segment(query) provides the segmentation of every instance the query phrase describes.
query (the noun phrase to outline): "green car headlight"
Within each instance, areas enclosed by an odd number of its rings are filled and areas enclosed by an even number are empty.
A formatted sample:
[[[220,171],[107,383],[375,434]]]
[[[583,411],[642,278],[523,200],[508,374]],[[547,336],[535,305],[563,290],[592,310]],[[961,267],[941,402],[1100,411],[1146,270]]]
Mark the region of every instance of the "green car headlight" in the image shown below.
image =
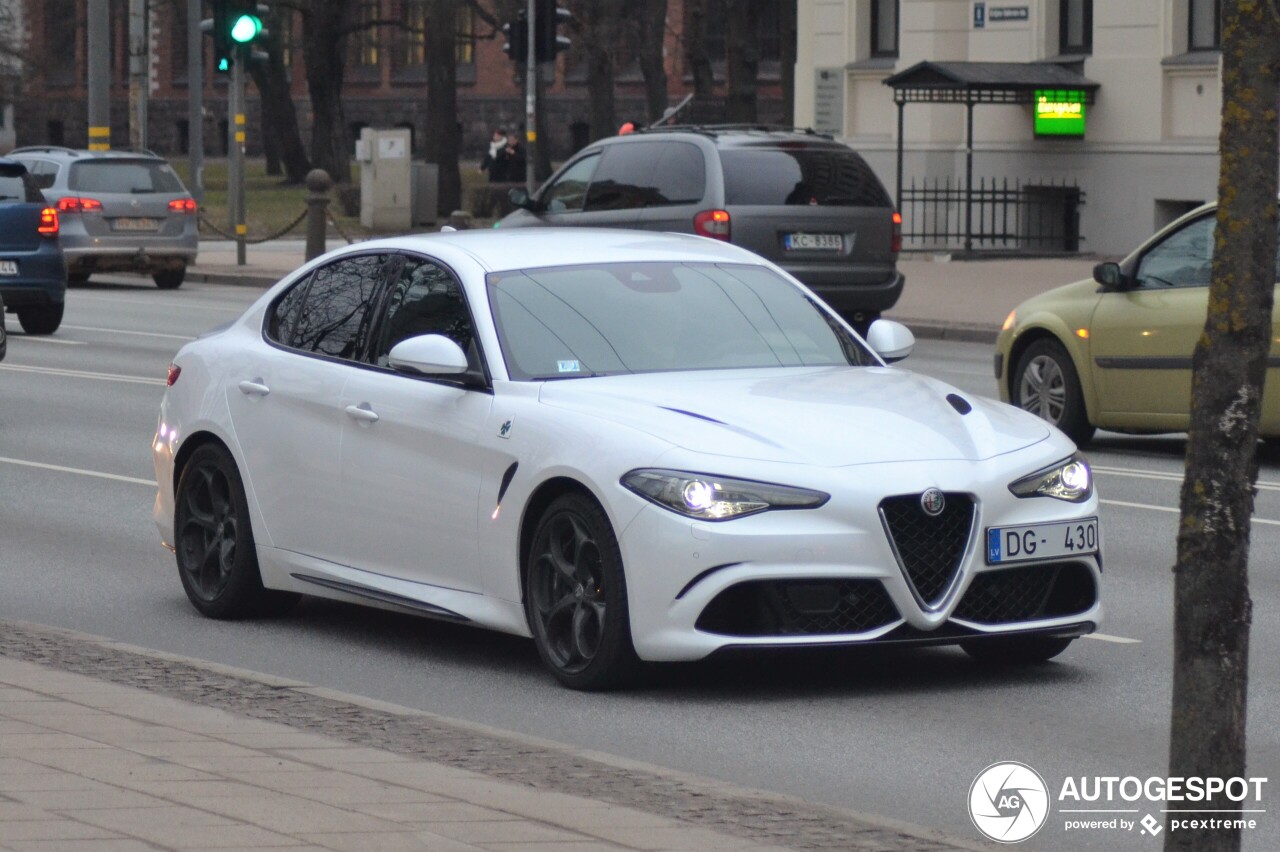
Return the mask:
[[[826,503],[831,497],[826,493],[796,487],[722,477],[708,474],[658,469],[638,469],[625,474],[620,481],[622,485],[637,494],[665,508],[691,518],[710,521],[722,521],[770,510],[816,508]]]
[[[1009,486],[1012,493],[1019,497],[1046,496],[1071,502],[1082,502],[1092,495],[1092,473],[1087,461],[1081,454],[1077,453],[1070,457],[1016,481]]]

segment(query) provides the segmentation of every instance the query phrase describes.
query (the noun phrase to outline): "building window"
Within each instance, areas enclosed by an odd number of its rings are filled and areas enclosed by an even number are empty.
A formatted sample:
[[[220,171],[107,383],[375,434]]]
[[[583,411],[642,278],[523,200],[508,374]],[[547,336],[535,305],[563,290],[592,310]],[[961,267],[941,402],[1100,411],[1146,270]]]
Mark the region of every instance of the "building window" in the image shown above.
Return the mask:
[[[871,57],[897,57],[899,53],[898,38],[899,33],[898,10],[898,0],[872,0],[871,11]]]
[[[455,59],[458,64],[474,65],[476,40],[475,25],[475,9],[469,5],[462,5],[457,12],[457,40],[455,52]]]
[[[727,48],[727,18],[730,8],[721,0],[716,0],[708,5],[707,14],[704,19],[705,35],[704,41],[708,57],[714,62],[725,61]],[[779,61],[781,50],[781,40],[779,30],[779,22],[781,13],[779,2],[761,4],[758,20],[758,38],[759,60],[769,62]]]
[[[1209,50],[1219,50],[1221,46],[1221,0],[1189,0],[1188,39],[1188,47],[1190,51]]]
[[[188,9],[186,3],[176,3],[165,7],[173,17],[169,28],[170,38],[170,76],[172,81],[179,84],[185,84],[188,76]]]
[[[424,0],[407,0],[403,5],[402,14],[404,25],[403,49],[401,59],[402,67],[422,66],[426,62],[426,41],[427,9]]]
[[[1059,53],[1064,54],[1090,54],[1092,50],[1092,0],[1061,0],[1060,5],[1059,40]]]
[[[379,64],[380,55],[378,27],[373,23],[379,19],[379,5],[377,0],[362,3],[358,11],[360,28],[355,34],[357,65],[366,68],[376,68]]]

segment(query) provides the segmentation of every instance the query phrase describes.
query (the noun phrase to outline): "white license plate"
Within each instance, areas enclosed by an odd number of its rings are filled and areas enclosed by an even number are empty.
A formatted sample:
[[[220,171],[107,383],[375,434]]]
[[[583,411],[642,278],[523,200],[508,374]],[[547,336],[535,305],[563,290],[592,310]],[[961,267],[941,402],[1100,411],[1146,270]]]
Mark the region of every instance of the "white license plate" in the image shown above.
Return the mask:
[[[835,234],[791,233],[785,235],[784,244],[786,250],[840,250],[844,247],[841,235]]]
[[[1071,521],[993,528],[987,529],[987,564],[997,564],[1020,561],[1062,558],[1097,553],[1099,540],[1098,519],[1094,517]]]
[[[0,275],[11,276],[16,276],[18,273],[18,266],[16,261],[10,260],[0,260]]]
[[[117,218],[112,221],[113,230],[120,231],[154,231],[158,230],[160,226],[160,221],[154,218]]]

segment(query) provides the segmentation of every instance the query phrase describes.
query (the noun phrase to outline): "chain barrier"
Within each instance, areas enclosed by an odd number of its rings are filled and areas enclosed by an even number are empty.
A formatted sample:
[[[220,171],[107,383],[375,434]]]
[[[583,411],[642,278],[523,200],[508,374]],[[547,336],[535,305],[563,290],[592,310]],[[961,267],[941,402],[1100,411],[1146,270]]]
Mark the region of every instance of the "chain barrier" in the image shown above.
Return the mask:
[[[260,244],[278,239],[291,231],[304,221],[308,211],[304,208],[303,212],[289,224],[270,235],[259,238],[245,238],[246,244]],[[199,222],[224,238],[231,240],[238,239],[233,235],[223,230],[206,217],[200,212]],[[349,238],[347,243],[353,242]]]
[[[326,214],[329,222],[349,246],[355,242],[344,230],[338,222],[330,209],[326,208]]]

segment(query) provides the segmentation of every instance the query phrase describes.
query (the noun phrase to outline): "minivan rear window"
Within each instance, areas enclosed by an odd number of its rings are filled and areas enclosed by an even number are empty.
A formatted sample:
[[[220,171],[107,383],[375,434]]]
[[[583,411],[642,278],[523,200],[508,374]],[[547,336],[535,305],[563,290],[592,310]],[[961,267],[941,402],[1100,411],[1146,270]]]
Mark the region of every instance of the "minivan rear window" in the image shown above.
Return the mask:
[[[792,148],[760,148],[722,149],[721,154],[725,181],[726,203],[730,205],[819,205],[892,207],[890,198],[878,179],[865,162],[856,152],[847,149],[808,146]]]
[[[181,193],[185,191],[180,180],[167,163],[154,160],[129,160],[112,158],[72,163],[67,185],[71,190],[81,192],[135,194],[155,193],[170,194]]]

